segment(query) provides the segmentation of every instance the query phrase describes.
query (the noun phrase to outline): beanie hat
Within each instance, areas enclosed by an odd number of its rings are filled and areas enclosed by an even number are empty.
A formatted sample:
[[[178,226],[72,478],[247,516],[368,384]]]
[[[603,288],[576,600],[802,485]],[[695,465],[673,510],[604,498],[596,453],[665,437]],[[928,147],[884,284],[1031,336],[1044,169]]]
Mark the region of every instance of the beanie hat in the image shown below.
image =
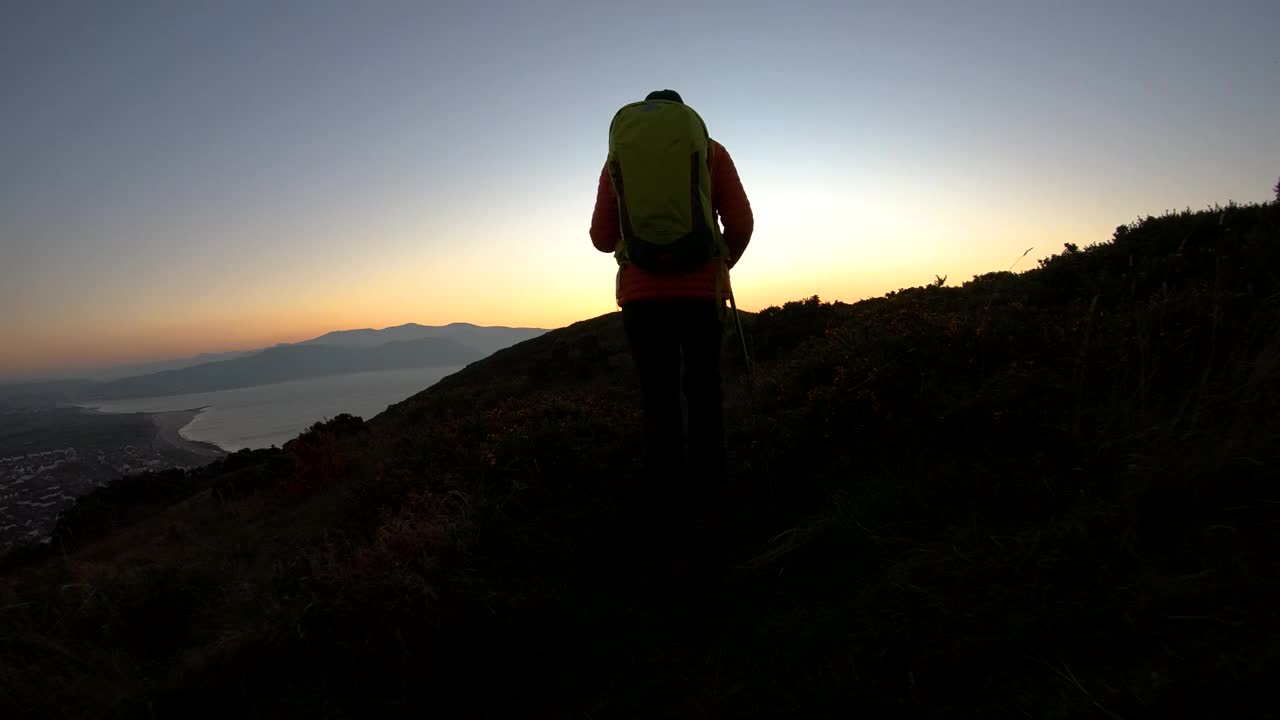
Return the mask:
[[[662,100],[671,101],[684,104],[678,92],[668,89],[652,91],[645,97],[645,101]]]

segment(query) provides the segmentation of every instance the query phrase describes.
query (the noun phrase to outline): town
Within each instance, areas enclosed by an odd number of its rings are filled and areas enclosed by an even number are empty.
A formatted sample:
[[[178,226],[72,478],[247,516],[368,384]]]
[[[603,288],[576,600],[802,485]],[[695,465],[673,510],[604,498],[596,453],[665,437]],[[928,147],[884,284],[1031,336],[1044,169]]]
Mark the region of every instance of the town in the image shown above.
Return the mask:
[[[106,414],[75,408],[60,408],[46,411],[0,413],[0,555],[15,547],[42,541],[48,537],[60,515],[80,497],[123,476],[142,472],[202,465],[221,454],[215,449],[174,442],[164,430],[166,424],[164,414]]]

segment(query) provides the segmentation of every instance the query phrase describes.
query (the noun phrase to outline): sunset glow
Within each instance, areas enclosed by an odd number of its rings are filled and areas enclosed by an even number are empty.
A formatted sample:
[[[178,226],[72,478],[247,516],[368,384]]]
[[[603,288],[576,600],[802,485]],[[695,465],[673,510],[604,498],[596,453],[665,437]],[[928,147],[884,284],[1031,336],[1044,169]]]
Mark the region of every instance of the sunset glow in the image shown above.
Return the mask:
[[[88,3],[75,12],[28,5],[3,30],[6,121],[0,137],[0,379],[62,374],[84,368],[300,341],[336,329],[459,322],[555,328],[613,310],[613,259],[593,249],[586,235],[611,114],[654,88],[675,87],[733,154],[756,215],[756,234],[733,278],[740,307],[749,311],[812,295],[852,302],[945,275],[953,285],[992,270],[1029,268],[1067,243],[1105,242],[1117,225],[1168,210],[1267,200],[1280,171],[1278,5],[1272,2],[1036,5],[1012,3],[977,11],[947,3],[811,5],[703,2],[674,24],[660,8],[633,15],[587,3],[465,3],[441,10],[322,10],[305,4],[264,17],[257,4],[222,3],[189,18]]]

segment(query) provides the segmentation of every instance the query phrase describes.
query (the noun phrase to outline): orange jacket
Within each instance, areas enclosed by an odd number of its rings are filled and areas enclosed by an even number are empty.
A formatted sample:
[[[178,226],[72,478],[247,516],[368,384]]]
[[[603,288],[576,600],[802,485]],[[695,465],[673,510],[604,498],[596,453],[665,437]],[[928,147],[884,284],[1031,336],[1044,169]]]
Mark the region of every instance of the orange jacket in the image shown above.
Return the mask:
[[[729,251],[727,266],[732,268],[744,253],[753,231],[754,221],[750,204],[728,151],[713,139],[710,145],[712,210],[723,226],[723,236]],[[713,258],[701,267],[682,273],[654,273],[630,264],[619,267],[615,297],[620,306],[636,300],[678,298],[716,298],[716,276],[720,266],[720,260]],[[590,236],[595,247],[602,252],[613,253],[622,237],[618,205],[606,163],[600,175],[596,201],[590,229]],[[722,284],[722,294],[731,293],[727,271]]]

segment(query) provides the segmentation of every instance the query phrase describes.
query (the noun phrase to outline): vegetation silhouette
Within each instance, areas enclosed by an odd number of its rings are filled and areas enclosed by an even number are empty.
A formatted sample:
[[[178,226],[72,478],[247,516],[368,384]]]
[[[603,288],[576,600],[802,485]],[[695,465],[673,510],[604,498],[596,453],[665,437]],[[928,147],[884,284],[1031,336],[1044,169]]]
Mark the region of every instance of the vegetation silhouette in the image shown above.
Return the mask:
[[[732,502],[723,548],[729,569],[712,587],[669,593],[640,570],[654,538],[634,506],[640,424],[634,377],[617,313],[574,324],[496,353],[366,422],[347,415],[316,425],[282,449],[239,452],[198,471],[130,479],[87,499],[62,521],[52,546],[10,561],[0,592],[0,706],[9,718],[230,712],[335,717],[419,713],[474,717],[804,717],[855,712],[869,716],[1203,717],[1234,707],[1271,713],[1280,663],[1280,541],[1275,469],[1280,455],[1280,204],[1231,206],[1149,218],[1117,228],[1111,242],[1065,250],[1023,273],[991,272],[952,288],[938,281],[853,304],[800,300],[744,318],[753,345],[755,384],[749,391],[738,366],[726,367]]]

